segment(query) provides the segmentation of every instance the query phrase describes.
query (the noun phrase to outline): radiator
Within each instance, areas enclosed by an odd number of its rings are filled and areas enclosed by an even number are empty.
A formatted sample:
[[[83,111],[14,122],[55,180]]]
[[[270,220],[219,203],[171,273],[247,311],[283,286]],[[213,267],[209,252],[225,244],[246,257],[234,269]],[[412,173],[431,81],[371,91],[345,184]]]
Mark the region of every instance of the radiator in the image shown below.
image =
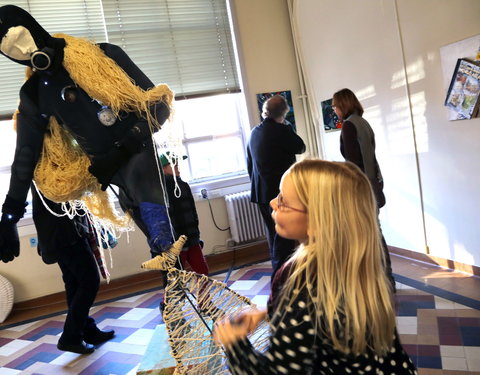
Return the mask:
[[[257,205],[250,202],[250,190],[237,193],[225,195],[225,199],[230,229],[233,241],[237,243],[241,243],[250,241],[265,237],[265,232],[264,223]]]

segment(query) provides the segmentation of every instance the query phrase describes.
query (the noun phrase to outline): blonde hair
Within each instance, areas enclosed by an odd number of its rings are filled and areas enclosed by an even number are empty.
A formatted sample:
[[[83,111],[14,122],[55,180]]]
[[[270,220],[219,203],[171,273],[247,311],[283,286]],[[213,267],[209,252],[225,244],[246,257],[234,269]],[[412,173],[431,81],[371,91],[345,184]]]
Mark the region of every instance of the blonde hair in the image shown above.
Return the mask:
[[[384,258],[381,242],[374,196],[368,180],[358,167],[351,163],[330,162],[319,160],[304,160],[293,165],[286,173],[291,180],[301,203],[307,208],[308,222],[308,242],[301,245],[292,258],[291,276],[286,283],[284,296],[292,296],[292,291],[305,289],[308,294],[312,319],[316,324],[318,334],[330,339],[335,349],[345,353],[359,354],[364,353],[369,348],[379,355],[384,354],[390,349],[393,342],[395,323],[395,317],[391,289],[385,273]]]

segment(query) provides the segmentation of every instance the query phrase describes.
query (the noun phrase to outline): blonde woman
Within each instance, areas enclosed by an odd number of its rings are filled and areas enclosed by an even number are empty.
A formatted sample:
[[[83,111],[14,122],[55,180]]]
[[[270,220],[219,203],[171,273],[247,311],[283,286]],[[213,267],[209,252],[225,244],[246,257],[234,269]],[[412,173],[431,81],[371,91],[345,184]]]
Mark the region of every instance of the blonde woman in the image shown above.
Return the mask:
[[[246,312],[232,320],[219,322],[214,333],[216,341],[225,347],[231,372],[238,375],[243,374],[417,374],[414,365],[401,346],[395,328],[395,317],[392,293],[383,263],[384,259],[377,219],[376,204],[368,178],[352,163],[329,162],[320,160],[304,160],[293,165],[283,176],[278,197],[271,201],[276,232],[283,237],[298,240],[300,244],[293,256],[276,274],[272,290],[279,290],[278,295],[271,295],[268,310],[271,326],[270,347],[263,353],[255,351],[246,337],[268,313],[258,311]]]

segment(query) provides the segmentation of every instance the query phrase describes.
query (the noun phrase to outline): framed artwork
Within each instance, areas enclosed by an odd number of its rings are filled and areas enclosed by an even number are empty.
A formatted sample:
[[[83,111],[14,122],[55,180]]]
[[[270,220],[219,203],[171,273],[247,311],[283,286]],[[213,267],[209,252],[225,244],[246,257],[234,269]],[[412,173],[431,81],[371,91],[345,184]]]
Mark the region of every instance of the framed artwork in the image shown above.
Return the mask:
[[[445,89],[446,95],[444,103],[447,109],[448,119],[453,121],[470,119],[475,117],[479,117],[478,104],[478,91],[480,64],[480,34],[440,47],[440,53],[443,75],[443,84]]]
[[[332,98],[321,102],[321,106],[323,118],[324,127],[325,131],[340,130],[342,126],[342,121],[338,117],[335,112],[332,106]]]
[[[257,99],[257,103],[259,111],[260,117],[260,121],[264,120],[261,115],[262,111],[263,103],[272,96],[279,95],[283,96],[286,99],[290,109],[285,118],[286,123],[292,126],[293,129],[296,133],[296,127],[294,114],[294,110],[292,100],[291,91],[287,90],[288,91],[278,91],[274,92],[262,93],[256,95]]]
[[[479,98],[480,92],[480,63],[462,58],[457,60],[457,62],[449,88],[447,92],[447,96],[445,101],[445,105],[454,110],[457,114],[457,119],[470,119],[478,116],[480,102]]]

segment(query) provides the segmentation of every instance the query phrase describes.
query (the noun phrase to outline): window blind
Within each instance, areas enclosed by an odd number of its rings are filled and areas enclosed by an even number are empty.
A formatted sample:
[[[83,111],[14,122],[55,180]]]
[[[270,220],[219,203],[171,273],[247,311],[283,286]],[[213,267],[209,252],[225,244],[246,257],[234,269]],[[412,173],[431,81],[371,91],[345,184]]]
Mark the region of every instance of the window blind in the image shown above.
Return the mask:
[[[221,93],[240,92],[240,87],[235,58],[226,0],[67,0],[23,0],[14,3],[30,12],[47,31],[52,34],[60,32],[101,42],[106,41],[121,46],[155,84],[166,83],[175,91],[177,98],[201,96]],[[0,55],[0,117],[12,114],[17,106],[19,90],[24,80],[24,67]],[[0,0],[0,6],[12,2]]]
[[[11,61],[4,56],[0,56],[0,116],[10,114],[12,114],[14,109],[17,107],[18,97],[18,92],[21,85],[24,80],[24,67]],[[18,1],[14,4],[27,10],[28,4],[28,0],[23,1]],[[0,6],[11,4],[9,1],[0,1]]]
[[[60,32],[80,37],[84,37],[98,41],[105,41],[106,37],[101,4],[100,0],[26,0],[24,1],[14,1],[15,5],[19,6],[29,12],[38,22],[41,26],[51,34],[59,33]],[[19,90],[24,80],[25,67],[19,64],[13,62],[3,56],[0,56],[0,116],[11,115],[17,107]],[[12,1],[0,1],[0,6],[12,4]]]
[[[238,92],[240,88],[228,15],[226,0],[103,0],[105,20],[109,41],[122,47],[155,84],[167,83],[176,94],[176,98],[207,95],[218,93]]]

